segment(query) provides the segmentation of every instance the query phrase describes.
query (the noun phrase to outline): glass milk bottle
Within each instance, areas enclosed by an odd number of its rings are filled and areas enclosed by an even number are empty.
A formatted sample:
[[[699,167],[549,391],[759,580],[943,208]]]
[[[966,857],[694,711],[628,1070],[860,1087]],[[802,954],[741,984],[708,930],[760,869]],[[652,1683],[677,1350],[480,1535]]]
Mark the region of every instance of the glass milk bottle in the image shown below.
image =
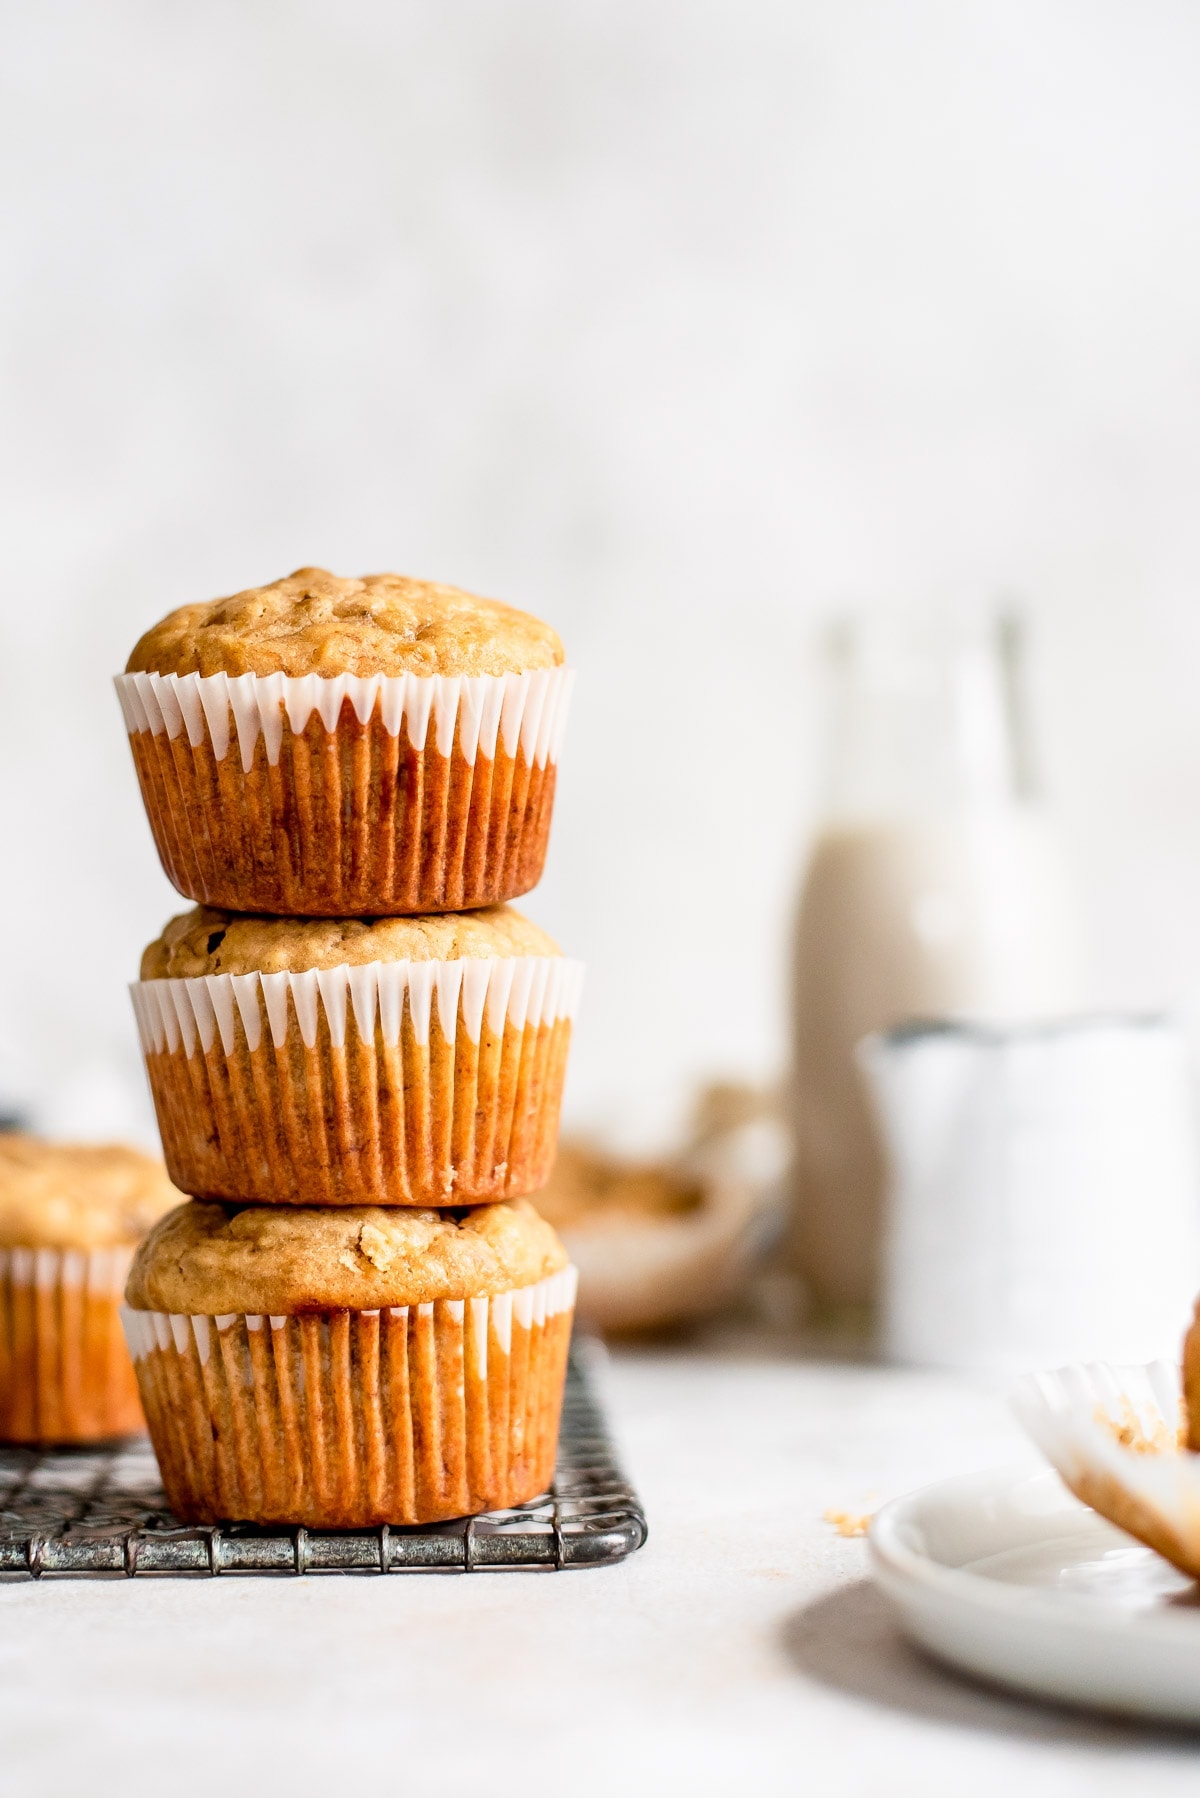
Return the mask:
[[[868,1310],[875,1298],[884,1169],[855,1047],[864,1036],[914,1018],[1034,1019],[1075,1009],[1082,996],[1080,929],[1059,841],[1037,797],[1021,728],[1018,630],[1008,618],[962,623],[879,618],[843,622],[827,642],[835,705],[827,795],[795,914],[792,950],[792,1069],[790,1099],[795,1134],[793,1260],[819,1308]]]

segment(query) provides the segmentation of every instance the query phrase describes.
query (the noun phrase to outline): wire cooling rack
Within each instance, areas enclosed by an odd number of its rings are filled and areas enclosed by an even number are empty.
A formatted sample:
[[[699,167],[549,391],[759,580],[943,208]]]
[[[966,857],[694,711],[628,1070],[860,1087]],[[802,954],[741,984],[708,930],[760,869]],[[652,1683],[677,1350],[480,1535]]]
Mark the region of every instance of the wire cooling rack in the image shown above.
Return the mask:
[[[648,1529],[639,1500],[619,1470],[587,1370],[596,1348],[586,1341],[571,1346],[555,1482],[548,1497],[516,1508],[428,1526],[329,1531],[251,1525],[183,1526],[167,1510],[153,1453],[145,1438],[85,1450],[0,1447],[0,1577],[260,1574],[454,1572],[537,1568],[550,1570],[615,1563],[641,1547]]]

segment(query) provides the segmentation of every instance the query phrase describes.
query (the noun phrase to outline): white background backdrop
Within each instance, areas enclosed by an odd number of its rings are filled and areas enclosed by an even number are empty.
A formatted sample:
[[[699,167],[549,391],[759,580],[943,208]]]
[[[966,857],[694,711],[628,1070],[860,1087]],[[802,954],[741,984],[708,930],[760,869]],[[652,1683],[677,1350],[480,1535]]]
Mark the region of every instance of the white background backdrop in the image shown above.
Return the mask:
[[[783,1052],[782,943],[813,801],[811,631],[835,601],[1019,590],[1035,619],[1040,738],[1090,914],[1098,999],[1200,1008],[1200,14],[1184,0],[905,0],[728,0],[469,0],[177,5],[48,0],[8,11],[1,54],[4,576],[0,591],[0,1089],[61,1129],[126,1128],[142,1101],[124,982],[176,901],[156,866],[109,681],[141,630],[167,609],[321,562],[343,573],[388,568],[449,580],[524,605],[558,624],[580,676],[547,879],[527,908],[591,965],[569,1096],[575,1117],[665,1119],[671,1096],[704,1071],[770,1075]]]

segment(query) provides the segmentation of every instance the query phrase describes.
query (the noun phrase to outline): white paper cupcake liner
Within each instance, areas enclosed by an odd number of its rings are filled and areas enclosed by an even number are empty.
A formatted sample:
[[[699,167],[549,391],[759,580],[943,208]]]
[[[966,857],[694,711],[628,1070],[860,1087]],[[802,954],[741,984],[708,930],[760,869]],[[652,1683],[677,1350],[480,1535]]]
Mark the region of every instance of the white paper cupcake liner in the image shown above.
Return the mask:
[[[232,910],[299,916],[366,916],[456,911],[504,902],[530,890],[540,878],[546,853],[572,672],[557,668],[532,674],[483,677],[120,676],[117,683],[142,796],[164,870],[178,890],[198,901]]]
[[[168,1169],[174,1183],[192,1196],[259,1203],[450,1205],[491,1202],[535,1192],[548,1180],[554,1157],[567,1055],[583,965],[557,957],[495,958],[375,964],[298,973],[230,975],[138,982],[131,990]]]
[[[1026,1377],[1013,1394],[1012,1409],[1028,1434],[1078,1498],[1191,1576],[1200,1578],[1200,1455],[1187,1451],[1180,1373],[1176,1366],[1161,1360],[1141,1366],[1077,1365]]]
[[[507,754],[515,758],[519,746],[528,765],[542,768],[558,759],[575,671],[558,667],[529,673],[468,677],[416,676],[305,676],[121,674],[114,679],[129,735],[145,730],[175,740],[184,733],[193,749],[208,739],[217,762],[223,761],[236,735],[244,772],[251,769],[259,736],[264,738],[269,766],[278,765],[285,727],[300,736],[315,711],[332,733],[347,698],[364,726],[378,706],[384,728],[394,738],[405,728],[414,749],[425,749],[431,723],[438,753],[447,758],[456,744],[467,763],[473,766],[478,752],[492,760],[498,740]]]
[[[46,1247],[22,1247],[0,1248],[0,1280],[45,1291],[61,1286],[68,1289],[82,1289],[105,1296],[121,1297],[135,1251],[131,1245],[88,1250]]]
[[[481,1379],[487,1375],[489,1348],[506,1356],[511,1352],[513,1325],[527,1330],[574,1308],[578,1282],[577,1270],[570,1266],[539,1282],[496,1295],[423,1302],[416,1305],[368,1309],[347,1314],[372,1321],[385,1313],[393,1323],[407,1324],[410,1319],[431,1319],[436,1305],[445,1306],[445,1316],[458,1323],[469,1324],[471,1339],[471,1363]],[[274,1333],[299,1320],[290,1314],[174,1314],[141,1310],[123,1304],[121,1314],[128,1347],[135,1364],[157,1348],[187,1354],[193,1339],[201,1367],[206,1365],[212,1351],[215,1332],[218,1341],[237,1325],[250,1335],[268,1324]],[[332,1312],[301,1314],[327,1326]]]
[[[547,1488],[552,1477],[576,1275],[571,1269],[505,1294],[379,1309],[270,1316],[247,1314],[188,1316],[124,1309],[123,1320],[169,1502],[178,1516],[194,1521],[246,1520],[340,1527],[423,1522],[524,1502]]]
[[[478,1044],[484,1020],[493,1035],[574,1018],[582,987],[583,963],[561,957],[498,957],[449,960],[379,962],[291,973],[223,975],[138,981],[129,986],[144,1053],[211,1051],[218,1034],[226,1055],[234,1053],[239,1023],[250,1052],[259,1048],[265,1023],[275,1048],[283,1048],[290,1030],[297,1029],[306,1048],[314,1047],[323,1017],[333,1047],[344,1047],[348,1014],[352,1013],[362,1041],[374,1039],[377,1025],[386,1045],[396,1046],[406,1014],[418,1044],[427,1045],[435,998],[440,1032],[447,1043],[455,1043],[460,1019],[469,1041]]]

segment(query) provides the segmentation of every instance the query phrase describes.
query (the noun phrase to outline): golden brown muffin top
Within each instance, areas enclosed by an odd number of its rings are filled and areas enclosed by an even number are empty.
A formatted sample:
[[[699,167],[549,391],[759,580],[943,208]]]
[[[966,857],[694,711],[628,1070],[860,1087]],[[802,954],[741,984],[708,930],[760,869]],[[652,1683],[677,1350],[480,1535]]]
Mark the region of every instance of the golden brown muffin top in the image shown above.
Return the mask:
[[[560,952],[553,939],[509,906],[496,906],[465,913],[373,919],[304,919],[236,914],[202,905],[170,920],[161,937],[147,947],[141,961],[141,979],[187,978],[218,974],[300,972],[376,962],[474,959],[492,957],[557,956]]]
[[[525,1199],[448,1211],[370,1207],[314,1208],[247,1206],[191,1201],[165,1216],[139,1247],[128,1281],[125,1299],[135,1309],[197,1315],[247,1314],[282,1315],[325,1309],[370,1309],[497,1294],[532,1284],[566,1267],[568,1257],[556,1234]]]
[[[164,1212],[179,1202],[181,1195],[171,1184],[161,1161],[124,1145],[88,1145],[51,1143],[19,1133],[0,1133],[0,1246],[92,1249],[136,1243]]]
[[[564,661],[563,645],[553,628],[515,608],[447,586],[393,574],[344,579],[319,568],[302,568],[284,579],[222,599],[183,606],[168,615],[140,638],[127,663],[127,671],[172,674],[398,675],[477,676],[548,669]]]

